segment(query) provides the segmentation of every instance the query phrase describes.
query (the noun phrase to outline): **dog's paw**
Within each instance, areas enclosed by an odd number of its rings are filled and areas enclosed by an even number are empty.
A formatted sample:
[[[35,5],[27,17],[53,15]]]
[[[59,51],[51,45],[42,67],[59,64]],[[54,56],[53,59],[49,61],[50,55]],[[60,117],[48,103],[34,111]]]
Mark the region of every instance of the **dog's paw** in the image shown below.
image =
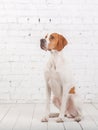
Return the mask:
[[[43,117],[41,120],[41,122],[48,122],[48,117]]]
[[[61,118],[59,116],[56,120],[57,123],[61,123],[65,121]]]
[[[79,122],[81,121],[81,116],[78,116],[74,118],[74,121]]]
[[[49,118],[54,118],[59,116],[59,113],[50,113],[49,116]]]
[[[73,116],[71,114],[67,114],[67,118],[73,118]]]

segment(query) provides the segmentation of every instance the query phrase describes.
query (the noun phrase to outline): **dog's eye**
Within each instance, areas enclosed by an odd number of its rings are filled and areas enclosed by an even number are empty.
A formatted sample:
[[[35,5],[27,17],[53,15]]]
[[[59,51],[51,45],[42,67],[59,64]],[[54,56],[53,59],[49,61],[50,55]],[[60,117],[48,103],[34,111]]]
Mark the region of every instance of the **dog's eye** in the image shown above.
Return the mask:
[[[55,37],[51,35],[49,39],[51,40],[55,39]]]
[[[46,40],[47,36],[47,34],[45,37]]]
[[[48,33],[45,37],[46,40],[48,37]]]

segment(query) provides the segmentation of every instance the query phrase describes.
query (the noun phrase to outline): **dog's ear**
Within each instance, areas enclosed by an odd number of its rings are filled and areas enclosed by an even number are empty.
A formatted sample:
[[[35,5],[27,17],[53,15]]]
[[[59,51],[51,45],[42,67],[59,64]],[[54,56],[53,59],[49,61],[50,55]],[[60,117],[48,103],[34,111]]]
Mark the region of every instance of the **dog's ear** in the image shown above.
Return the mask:
[[[48,50],[54,50],[52,49],[57,50],[54,48],[56,48],[58,41],[58,34],[54,33],[50,35],[49,39],[50,43],[48,45]]]
[[[65,46],[66,45],[68,44],[67,40],[61,35],[58,35],[58,41],[57,45],[55,49],[59,51],[61,51]]]

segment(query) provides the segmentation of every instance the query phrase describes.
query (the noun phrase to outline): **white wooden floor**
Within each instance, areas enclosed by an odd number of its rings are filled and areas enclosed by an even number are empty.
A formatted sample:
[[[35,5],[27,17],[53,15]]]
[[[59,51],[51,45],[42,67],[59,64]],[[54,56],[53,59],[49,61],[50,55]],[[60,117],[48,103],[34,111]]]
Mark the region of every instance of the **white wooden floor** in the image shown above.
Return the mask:
[[[50,118],[48,123],[41,123],[40,120],[43,115],[45,106],[45,104],[0,104],[0,130],[98,130],[98,104],[85,104],[83,105],[83,109],[84,119],[80,122],[79,123],[75,122],[71,119],[69,119],[65,118],[65,122],[63,123],[57,123],[55,122],[55,118],[51,119]],[[57,110],[52,104],[51,107],[52,109],[51,112],[57,111]]]

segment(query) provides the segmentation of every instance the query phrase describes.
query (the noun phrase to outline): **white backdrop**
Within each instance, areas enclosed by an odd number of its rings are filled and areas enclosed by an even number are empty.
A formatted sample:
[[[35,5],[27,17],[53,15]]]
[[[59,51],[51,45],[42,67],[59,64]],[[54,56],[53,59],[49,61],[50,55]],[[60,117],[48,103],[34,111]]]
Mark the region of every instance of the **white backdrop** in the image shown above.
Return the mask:
[[[98,0],[0,0],[0,102],[27,102],[29,103],[35,101],[44,101],[45,97],[45,84],[43,76],[43,69],[46,62],[49,56],[49,52],[47,53],[42,51],[39,46],[39,41],[41,37],[50,32],[57,32],[63,34],[67,39],[69,43],[67,47],[64,49],[64,53],[68,58],[72,60],[72,66],[76,82],[76,86],[79,93],[84,101],[91,102],[98,102]]]

